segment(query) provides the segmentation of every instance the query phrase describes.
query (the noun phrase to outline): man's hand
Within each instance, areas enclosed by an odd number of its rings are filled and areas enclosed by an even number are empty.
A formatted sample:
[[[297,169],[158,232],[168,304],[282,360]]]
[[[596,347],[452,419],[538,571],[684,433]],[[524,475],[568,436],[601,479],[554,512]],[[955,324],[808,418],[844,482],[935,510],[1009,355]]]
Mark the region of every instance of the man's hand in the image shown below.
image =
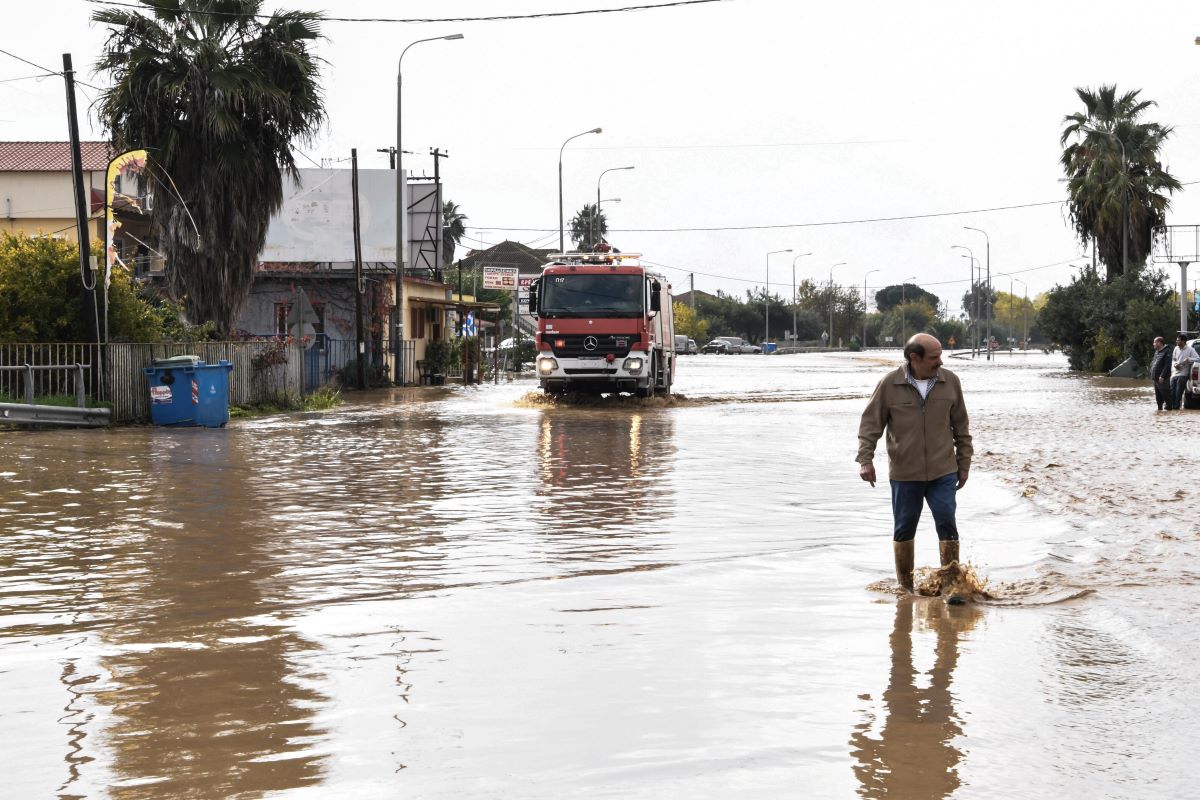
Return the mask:
[[[957,472],[957,489],[961,489],[967,483],[969,468],[961,467]]]
[[[870,483],[873,488],[875,486],[876,478],[876,472],[872,462],[868,462],[860,465],[859,475],[862,480]]]
[[[1161,376],[1157,378],[1157,382],[1160,383],[1160,384],[1164,382],[1164,378]]]

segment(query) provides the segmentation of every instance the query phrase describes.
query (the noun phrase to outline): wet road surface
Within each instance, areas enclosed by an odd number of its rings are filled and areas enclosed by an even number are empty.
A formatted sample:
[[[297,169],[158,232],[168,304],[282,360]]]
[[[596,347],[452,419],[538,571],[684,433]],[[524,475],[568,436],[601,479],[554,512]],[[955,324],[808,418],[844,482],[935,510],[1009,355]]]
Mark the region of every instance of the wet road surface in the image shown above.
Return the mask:
[[[9,797],[181,797],[650,798],[673,797],[1180,797],[1191,793],[1189,753],[1197,736],[1198,542],[1189,440],[1196,415],[1155,413],[1149,384],[1070,376],[1059,356],[1000,356],[994,364],[948,359],[967,392],[977,455],[970,482],[958,499],[964,556],[988,579],[995,601],[962,607],[892,595],[887,484],[872,489],[857,478],[855,430],[867,393],[894,360],[886,354],[681,358],[678,401],[560,406],[531,395],[533,384],[380,392],[331,412],[238,422],[223,430],[0,431],[0,734]],[[927,516],[918,534],[918,565],[936,562],[936,538]]]

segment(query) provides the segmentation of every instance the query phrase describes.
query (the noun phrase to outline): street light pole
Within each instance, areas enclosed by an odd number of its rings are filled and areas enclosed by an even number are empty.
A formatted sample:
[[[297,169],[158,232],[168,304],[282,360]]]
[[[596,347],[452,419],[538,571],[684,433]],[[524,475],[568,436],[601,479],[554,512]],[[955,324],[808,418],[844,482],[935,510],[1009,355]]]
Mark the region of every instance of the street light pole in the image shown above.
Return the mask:
[[[987,360],[992,360],[991,340],[992,338],[992,289],[990,267],[990,238],[986,232],[981,229],[968,226],[962,226],[966,229],[981,233],[985,236],[986,248],[987,288],[988,289],[986,330]]]
[[[403,311],[405,307],[406,293],[404,287],[404,276],[407,266],[408,249],[404,240],[406,210],[404,200],[404,187],[405,183],[402,162],[402,65],[403,57],[411,47],[419,43],[441,40],[456,40],[465,38],[462,33],[427,38],[412,42],[403,49],[397,63],[397,93],[395,170],[396,176],[396,228],[395,232],[396,248],[396,269],[395,304],[396,324],[394,329],[395,347],[393,351],[394,371],[394,382],[401,385],[403,381],[403,370],[402,355],[404,328]],[[441,214],[441,209],[437,209],[437,213]]]
[[[1010,278],[1010,314],[1009,323],[1010,329],[1009,334],[1011,339],[1012,329],[1014,322],[1013,299],[1014,301],[1013,288],[1014,277],[1010,274],[1004,273],[997,273],[998,276],[1005,276]],[[1013,348],[1010,345],[1010,356],[1011,358]]]
[[[831,348],[834,340],[833,323],[833,310],[834,306],[833,285],[832,281],[834,268],[838,266],[844,265],[848,262],[838,262],[830,267],[829,290],[829,322],[828,331],[829,339],[827,343],[827,347]]]
[[[1023,351],[1028,351],[1027,330],[1027,318],[1028,296],[1028,285],[1021,279],[1015,279],[1017,282],[1022,283],[1024,289],[1023,314],[1022,340]]]
[[[793,348],[798,339],[797,332],[797,295],[796,272],[796,261],[802,257],[812,255],[812,252],[806,253],[798,254],[793,258],[792,269],[793,297],[793,325],[792,332]]]
[[[952,245],[950,249],[962,249],[967,251],[968,256],[962,256],[970,259],[969,264],[971,269],[970,288],[970,292],[975,302],[975,310],[973,315],[970,314],[970,308],[966,309],[968,313],[975,325],[975,332],[972,338],[972,359],[977,356],[979,333],[979,298],[976,286],[976,274],[975,270],[977,261],[974,256],[970,248],[962,245]]]
[[[630,170],[634,169],[634,166],[624,166],[626,167],[610,168],[602,171],[598,177],[596,194],[597,198],[596,208],[596,212],[593,218],[593,223],[595,226],[593,233],[593,244],[598,243],[601,232],[599,229],[599,214],[601,199],[600,181],[606,173],[613,171]]]
[[[875,272],[881,271],[878,269],[871,269],[864,275],[863,284],[864,309],[863,326],[863,330],[862,347],[865,351],[867,344],[867,321],[866,317],[867,311],[867,280],[869,276]]]
[[[558,187],[560,216],[559,237],[559,253],[565,252],[564,235],[563,189],[562,170],[562,157],[566,144],[572,140],[581,136],[589,134],[598,134],[602,132],[602,128],[598,127],[593,129],[574,135],[565,140],[560,148],[558,164]]]
[[[775,251],[771,251],[766,254],[766,289],[764,292],[764,338],[763,343],[765,352],[765,346],[769,339],[769,255],[787,252],[788,253],[793,252],[791,248]]]

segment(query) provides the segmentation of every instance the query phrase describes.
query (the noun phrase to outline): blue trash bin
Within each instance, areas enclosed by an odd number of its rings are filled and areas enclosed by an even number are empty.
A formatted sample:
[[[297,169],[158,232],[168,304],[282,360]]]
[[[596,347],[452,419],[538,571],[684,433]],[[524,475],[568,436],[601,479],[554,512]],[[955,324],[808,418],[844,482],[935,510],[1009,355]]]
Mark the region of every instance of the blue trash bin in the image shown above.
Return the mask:
[[[165,426],[190,426],[223,427],[229,419],[228,405],[230,362],[223,360],[210,366],[195,356],[181,356],[169,359],[155,360],[150,367],[143,370],[149,384],[151,417],[155,424]]]
[[[762,346],[762,354],[772,354],[777,352],[777,343],[773,342],[764,342]]]

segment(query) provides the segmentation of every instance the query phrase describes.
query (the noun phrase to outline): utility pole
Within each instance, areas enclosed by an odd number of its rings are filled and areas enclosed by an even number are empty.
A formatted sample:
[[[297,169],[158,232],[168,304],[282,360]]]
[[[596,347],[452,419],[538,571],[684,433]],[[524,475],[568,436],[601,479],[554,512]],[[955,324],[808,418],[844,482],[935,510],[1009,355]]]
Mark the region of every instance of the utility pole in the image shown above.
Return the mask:
[[[694,273],[689,273],[690,288],[689,297],[690,301],[690,305],[693,311],[695,310],[695,298],[694,277]]]
[[[102,373],[99,365],[100,355],[99,309],[97,308],[95,286],[96,281],[91,262],[88,226],[89,206],[85,196],[80,139],[77,118],[72,55],[68,53],[62,55],[66,94],[74,189],[79,258],[82,280],[82,299],[84,327],[91,342],[97,346],[91,367],[92,387],[98,399],[103,395],[97,379]]]
[[[449,158],[449,154],[437,148],[431,148],[430,153],[434,159],[434,174],[436,205],[436,226],[437,234],[435,244],[435,255],[436,269],[440,275],[442,269],[443,245],[443,204],[439,165],[442,158]]]
[[[378,148],[375,152],[385,153],[389,153],[389,159],[390,169],[396,169],[396,147],[388,147],[386,148]]]
[[[366,390],[365,363],[365,349],[363,325],[363,288],[359,196],[357,149],[353,147],[351,151],[352,173],[352,209],[355,283],[355,307],[357,363],[357,381],[359,390]]]

